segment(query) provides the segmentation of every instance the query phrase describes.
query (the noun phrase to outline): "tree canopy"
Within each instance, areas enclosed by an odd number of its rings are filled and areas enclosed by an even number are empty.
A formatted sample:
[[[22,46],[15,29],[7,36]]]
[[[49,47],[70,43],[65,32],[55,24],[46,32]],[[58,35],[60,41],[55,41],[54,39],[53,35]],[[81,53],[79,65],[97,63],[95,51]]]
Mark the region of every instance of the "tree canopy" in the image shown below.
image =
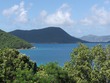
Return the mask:
[[[75,81],[75,83],[110,83],[110,46],[109,46],[105,48],[104,48],[100,45],[98,45],[92,48],[88,48],[88,47],[82,44],[80,44],[78,48],[75,48],[71,55],[71,59],[70,62],[67,62],[64,67],[67,71],[70,78],[71,76],[71,79]]]
[[[82,44],[81,44],[76,48],[75,48],[71,54],[71,59],[68,63],[67,61],[63,67],[62,67],[57,64],[59,63],[49,63],[45,65],[41,65],[38,67],[36,63],[30,60],[27,56],[20,53],[17,50],[13,49],[4,49],[0,50],[0,83],[37,83],[110,83],[110,46],[108,46],[105,48],[104,48],[100,45],[95,46],[92,48],[90,48]]]

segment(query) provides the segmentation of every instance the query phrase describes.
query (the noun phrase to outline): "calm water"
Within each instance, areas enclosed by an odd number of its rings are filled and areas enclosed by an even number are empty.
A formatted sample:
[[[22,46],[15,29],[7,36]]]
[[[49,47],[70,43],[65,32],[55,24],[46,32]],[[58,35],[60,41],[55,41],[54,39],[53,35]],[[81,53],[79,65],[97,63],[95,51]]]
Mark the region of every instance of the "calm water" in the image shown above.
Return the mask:
[[[24,54],[25,54],[30,57],[30,59],[36,62],[37,62],[38,65],[45,64],[49,62],[57,62],[62,66],[63,66],[65,62],[70,60],[70,55],[73,49],[77,47],[79,45],[77,44],[35,44],[33,45],[37,48],[34,49],[22,50],[19,51]],[[86,43],[84,44],[90,47],[92,47],[98,44],[99,44],[99,43]],[[102,46],[104,47],[109,44],[110,44],[110,43],[100,43]]]

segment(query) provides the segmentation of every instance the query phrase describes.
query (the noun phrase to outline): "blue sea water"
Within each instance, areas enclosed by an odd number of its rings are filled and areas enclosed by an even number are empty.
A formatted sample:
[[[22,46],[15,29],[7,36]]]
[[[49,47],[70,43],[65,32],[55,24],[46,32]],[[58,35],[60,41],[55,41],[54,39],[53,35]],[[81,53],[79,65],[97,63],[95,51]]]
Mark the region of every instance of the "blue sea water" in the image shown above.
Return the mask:
[[[77,44],[32,44],[36,47],[33,49],[29,49],[25,50],[27,49],[22,50],[18,50],[22,53],[25,54],[30,57],[30,59],[36,62],[37,64],[38,65],[45,64],[49,62],[59,62],[57,63],[61,66],[65,65],[63,64],[71,59],[70,58],[71,53],[73,50],[75,48],[79,45]],[[110,44],[110,43],[83,43],[89,47],[92,47],[97,45],[100,44],[104,47]]]

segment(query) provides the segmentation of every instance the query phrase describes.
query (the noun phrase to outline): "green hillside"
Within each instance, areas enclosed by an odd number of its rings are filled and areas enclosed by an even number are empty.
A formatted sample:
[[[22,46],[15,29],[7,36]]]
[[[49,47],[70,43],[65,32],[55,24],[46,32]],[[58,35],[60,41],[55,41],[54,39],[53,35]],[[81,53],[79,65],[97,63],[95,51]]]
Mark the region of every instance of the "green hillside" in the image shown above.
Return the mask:
[[[19,49],[23,48],[23,49],[27,48],[31,48],[32,46],[32,45],[25,41],[17,37],[5,32],[1,30],[0,31],[0,49],[5,48],[14,48]]]

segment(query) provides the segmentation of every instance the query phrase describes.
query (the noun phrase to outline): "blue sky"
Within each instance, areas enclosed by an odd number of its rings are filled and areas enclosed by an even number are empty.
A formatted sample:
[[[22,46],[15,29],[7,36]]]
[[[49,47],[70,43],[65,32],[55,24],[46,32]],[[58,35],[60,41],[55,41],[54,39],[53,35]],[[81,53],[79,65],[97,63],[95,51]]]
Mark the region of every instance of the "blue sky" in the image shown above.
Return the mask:
[[[104,35],[110,35],[110,29],[109,31],[110,25],[110,0],[2,0],[0,3],[0,29],[7,31],[7,32],[10,31],[18,29],[27,30],[35,29],[39,29],[51,26],[61,27],[63,29],[71,35],[76,37],[80,37],[85,35],[89,35],[89,34],[101,36]]]

